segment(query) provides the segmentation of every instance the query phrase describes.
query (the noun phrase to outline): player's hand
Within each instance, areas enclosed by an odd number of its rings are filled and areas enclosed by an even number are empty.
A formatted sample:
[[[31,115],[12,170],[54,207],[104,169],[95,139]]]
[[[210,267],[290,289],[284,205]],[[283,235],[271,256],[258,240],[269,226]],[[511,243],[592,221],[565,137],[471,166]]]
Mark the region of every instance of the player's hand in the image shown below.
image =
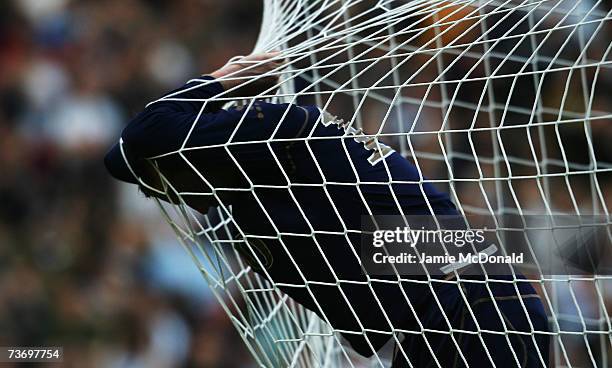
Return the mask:
[[[226,91],[232,89],[229,96],[250,96],[258,94],[271,88],[277,84],[279,80],[278,73],[272,73],[275,75],[266,75],[271,72],[280,70],[280,68],[286,61],[279,57],[280,52],[275,52],[252,54],[245,57],[239,57],[231,59],[226,65],[211,74],[211,76],[218,80],[222,85]]]

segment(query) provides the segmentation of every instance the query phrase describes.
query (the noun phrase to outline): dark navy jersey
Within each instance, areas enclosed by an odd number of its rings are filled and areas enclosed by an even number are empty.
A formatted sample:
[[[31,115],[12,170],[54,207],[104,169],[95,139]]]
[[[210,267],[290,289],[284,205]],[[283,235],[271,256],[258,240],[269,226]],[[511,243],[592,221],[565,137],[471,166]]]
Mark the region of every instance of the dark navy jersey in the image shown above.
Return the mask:
[[[133,161],[132,168],[137,169],[142,159],[172,153],[184,147],[183,153],[204,167],[196,167],[203,173],[227,170],[229,162],[238,163],[252,184],[323,184],[341,186],[345,189],[358,188],[365,196],[367,204],[386,213],[400,206],[410,213],[427,213],[445,211],[452,205],[445,194],[438,192],[428,183],[424,183],[417,169],[401,156],[380,142],[341,122],[324,121],[318,107],[256,102],[244,109],[239,108],[221,109],[213,103],[206,104],[202,110],[202,101],[224,92],[220,84],[208,79],[191,82],[149,106],[131,121],[122,134],[124,145]],[[121,173],[122,162],[114,162],[121,155],[109,156],[106,160],[111,173],[123,180],[133,181],[131,173]],[[393,201],[392,191],[399,202]],[[355,211],[367,214],[360,208]]]
[[[188,204],[204,213],[207,206],[198,201],[201,193],[213,194],[231,213],[237,240],[235,246],[254,270],[267,278],[296,301],[316,313],[344,336],[356,351],[366,356],[372,355],[400,329],[411,331],[402,343],[403,349],[416,367],[431,361],[427,345],[420,337],[421,328],[445,331],[451,327],[463,329],[471,325],[457,284],[436,283],[417,277],[399,280],[397,276],[368,277],[359,260],[361,219],[363,215],[455,215],[457,211],[446,194],[425,183],[418,170],[400,155],[371,136],[321,111],[318,107],[268,103],[258,101],[241,108],[222,109],[212,98],[223,93],[223,87],[209,76],[191,82],[149,106],[131,121],[122,133],[121,142],[108,153],[104,161],[112,175],[124,181],[154,186],[145,173],[152,160]],[[502,312],[519,326],[525,318],[520,298],[531,298],[527,310],[530,320],[541,322],[540,329],[546,329],[546,317],[536,294],[528,283],[520,283],[517,289],[500,284],[498,292],[494,282],[489,282],[495,298],[503,301]],[[491,356],[502,366],[508,359],[508,345],[505,339],[494,335],[486,342],[490,353],[474,352],[477,359],[484,360]],[[431,343],[437,355],[447,350],[450,358],[438,360],[454,364],[453,344],[448,334],[439,334]],[[476,313],[479,319],[494,321],[486,328],[502,330],[491,316],[496,311],[486,303],[480,303]],[[489,293],[483,283],[474,283],[467,300],[485,300]],[[480,335],[463,335],[461,349],[481,346]],[[526,360],[537,361],[536,349],[516,340]],[[394,367],[405,366],[397,354]],[[434,300],[434,293],[438,294],[439,303]],[[545,349],[546,341],[537,343]]]
[[[115,146],[105,159],[109,171],[120,180],[136,183],[134,175],[141,176],[147,158],[159,157],[155,160],[177,190],[187,193],[214,191],[222,203],[231,209],[237,232],[249,245],[239,249],[255,270],[269,278],[294,299],[315,312],[343,334],[362,355],[371,355],[389,339],[394,327],[418,328],[408,301],[416,308],[426,304],[426,284],[369,282],[358,260],[361,215],[404,215],[457,214],[448,196],[424,182],[417,169],[400,155],[374,138],[322,112],[318,107],[256,102],[241,108],[221,109],[218,105],[201,102],[224,92],[219,83],[209,79],[193,81],[149,106],[131,121],[122,134],[123,147]],[[171,172],[182,171],[181,179],[173,182]],[[253,262],[253,253],[264,258],[264,262]],[[184,194],[185,202],[190,203],[188,194]]]

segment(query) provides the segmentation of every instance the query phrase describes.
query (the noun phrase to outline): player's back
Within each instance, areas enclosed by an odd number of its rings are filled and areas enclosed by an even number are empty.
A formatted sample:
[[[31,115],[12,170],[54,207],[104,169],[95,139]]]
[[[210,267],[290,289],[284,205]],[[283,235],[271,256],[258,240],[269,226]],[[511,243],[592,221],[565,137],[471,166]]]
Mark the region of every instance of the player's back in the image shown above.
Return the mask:
[[[317,107],[258,102],[249,108],[199,112],[198,104],[172,101],[161,101],[150,106],[132,121],[122,134],[123,143],[122,154],[110,153],[106,163],[112,169],[118,160],[127,159],[136,175],[143,174],[149,157],[164,155],[154,160],[160,171],[187,203],[203,213],[204,209],[196,200],[201,196],[186,193],[212,193],[231,211],[236,228],[245,242],[238,246],[255,270],[268,277],[290,296],[328,321],[337,329],[357,332],[344,335],[361,354],[370,355],[390,338],[388,334],[370,333],[367,340],[361,333],[363,327],[379,331],[392,331],[393,327],[414,325],[404,294],[408,294],[414,306],[423,303],[425,285],[406,285],[383,283],[368,284],[358,258],[359,233],[362,215],[417,214],[455,214],[454,207],[446,195],[423,183],[416,168],[397,153],[373,139],[352,130],[338,121],[326,120]],[[253,259],[258,254],[265,264]],[[117,176],[117,170],[110,169]]]
[[[424,285],[403,285],[383,283],[369,283],[359,260],[361,221],[363,215],[408,215],[457,214],[448,197],[422,181],[414,167],[396,152],[370,137],[352,131],[337,120],[331,121],[321,116],[318,108],[259,103],[253,108],[255,120],[259,113],[276,117],[289,108],[290,114],[306,113],[304,120],[280,121],[281,125],[299,122],[304,124],[293,128],[298,132],[293,139],[272,139],[272,135],[260,142],[229,147],[231,166],[239,166],[251,181],[232,200],[232,217],[247,241],[238,246],[245,258],[249,259],[253,268],[279,285],[284,292],[331,323],[335,329],[359,332],[362,326],[370,330],[391,331],[393,326],[414,326],[404,292],[416,306],[422,303],[427,291]],[[361,333],[344,335],[356,349],[366,356],[372,353],[370,342],[375,349],[388,340],[389,334],[370,333],[366,338]],[[241,124],[254,124],[258,121],[245,119]],[[239,141],[242,137],[239,130],[235,136]],[[260,257],[258,262],[253,257],[253,251]],[[382,279],[390,277],[375,275]]]
[[[237,166],[246,174],[254,188],[250,195],[259,193],[271,201],[275,200],[275,193],[280,202],[303,201],[299,206],[306,211],[319,207],[326,212],[330,205],[338,211],[337,219],[349,222],[351,226],[359,225],[351,217],[372,214],[381,215],[456,214],[454,207],[446,194],[438,191],[422,177],[414,166],[392,149],[376,139],[324,113],[314,106],[303,107],[294,105],[257,102],[251,109],[253,113],[246,111],[241,125],[257,125],[259,119],[278,119],[256,143],[237,144],[245,140],[245,134],[241,134],[242,127],[238,128],[233,141],[228,147],[230,166]],[[234,120],[242,119],[242,113],[230,110],[228,114],[236,114]],[[326,217],[322,226],[336,221]],[[286,116],[294,116],[293,120],[281,119],[286,112]],[[291,126],[290,133],[284,126]]]

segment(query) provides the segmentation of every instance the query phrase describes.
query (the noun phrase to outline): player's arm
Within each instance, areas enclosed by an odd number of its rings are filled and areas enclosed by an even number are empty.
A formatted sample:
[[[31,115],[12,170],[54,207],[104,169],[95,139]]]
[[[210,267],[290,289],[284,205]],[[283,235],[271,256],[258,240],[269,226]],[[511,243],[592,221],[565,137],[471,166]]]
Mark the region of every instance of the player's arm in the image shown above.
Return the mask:
[[[167,94],[161,99],[149,105],[129,123],[122,133],[120,143],[115,146],[105,158],[105,163],[111,174],[120,180],[135,183],[144,159],[177,151],[182,147],[205,147],[225,144],[229,141],[236,142],[254,142],[274,137],[281,138],[295,137],[311,119],[317,119],[318,109],[311,107],[306,108],[285,104],[267,104],[260,102],[249,111],[240,111],[236,109],[222,110],[207,101],[217,97],[230,97],[256,95],[271,89],[276,85],[278,78],[270,76],[270,72],[278,69],[281,65],[277,60],[277,52],[246,57],[241,62],[232,62],[207,76],[191,81],[182,87]],[[282,121],[288,122],[277,129],[278,124]],[[220,150],[210,150],[212,156]]]
[[[276,77],[256,78],[260,75],[264,75],[278,67],[279,63],[273,60],[277,53],[266,53],[247,57],[248,62],[238,62],[230,63],[207,76],[190,81],[185,85],[167,94],[159,100],[149,105],[129,123],[122,133],[123,142],[128,146],[132,154],[142,157],[149,157],[174,151],[180,148],[188,134],[193,129],[192,135],[201,146],[223,143],[222,138],[226,136],[231,127],[226,123],[229,117],[225,111],[220,109],[217,103],[209,101],[215,97],[229,97],[261,93],[276,83]]]

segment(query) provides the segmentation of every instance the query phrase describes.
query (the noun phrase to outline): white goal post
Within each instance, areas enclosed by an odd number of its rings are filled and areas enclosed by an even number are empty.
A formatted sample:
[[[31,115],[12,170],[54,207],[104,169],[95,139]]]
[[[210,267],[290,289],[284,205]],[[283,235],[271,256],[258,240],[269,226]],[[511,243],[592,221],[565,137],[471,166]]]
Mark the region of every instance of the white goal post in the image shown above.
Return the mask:
[[[431,183],[449,195],[462,215],[500,216],[505,214],[520,216],[563,214],[601,216],[610,241],[610,203],[612,196],[612,93],[612,14],[609,1],[595,0],[265,0],[262,24],[255,51],[279,50],[288,63],[269,74],[281,77],[277,88],[238,100],[221,95],[217,100],[229,106],[240,103],[250,108],[256,99],[292,103],[308,102],[339,116],[393,148],[418,168],[424,183]],[[389,367],[394,353],[393,341],[368,359],[357,355],[330,325],[283,293],[275,282],[255,273],[234,245],[242,240],[235,237],[230,207],[222,205],[205,216],[183,204],[174,206],[158,201],[161,209],[260,367]],[[536,287],[549,318],[552,366],[558,367],[607,367],[612,365],[612,277],[610,273],[562,276],[536,272],[526,275]]]

